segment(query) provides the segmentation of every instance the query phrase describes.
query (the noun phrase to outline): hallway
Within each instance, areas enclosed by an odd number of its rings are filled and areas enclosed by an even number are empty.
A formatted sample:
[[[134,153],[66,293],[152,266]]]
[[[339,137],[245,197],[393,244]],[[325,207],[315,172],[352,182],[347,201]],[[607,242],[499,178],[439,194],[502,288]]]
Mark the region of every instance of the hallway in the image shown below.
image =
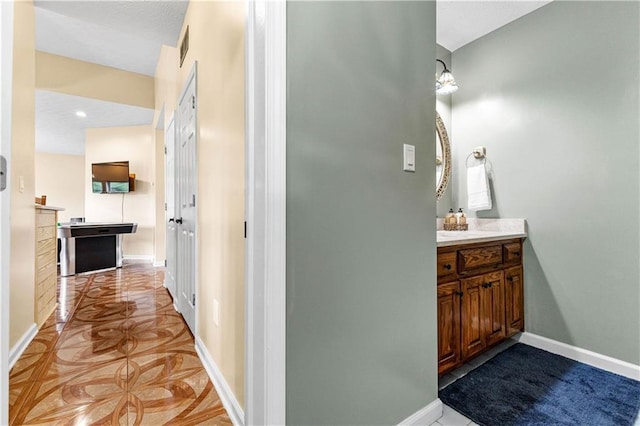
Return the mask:
[[[172,300],[163,285],[163,271],[148,264],[131,263],[118,270],[58,279],[59,304],[56,311],[46,322],[10,372],[10,425],[73,424],[90,425],[157,425],[164,424],[187,425],[231,425],[230,420],[194,348],[194,340],[182,318],[173,308]]]

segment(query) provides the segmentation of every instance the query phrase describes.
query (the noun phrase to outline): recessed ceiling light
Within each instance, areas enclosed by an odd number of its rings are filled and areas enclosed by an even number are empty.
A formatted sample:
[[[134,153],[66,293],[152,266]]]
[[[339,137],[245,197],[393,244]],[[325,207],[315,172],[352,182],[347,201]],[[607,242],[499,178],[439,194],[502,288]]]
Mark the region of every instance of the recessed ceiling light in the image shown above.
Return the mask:
[[[76,111],[75,114],[76,116],[84,118],[88,116],[87,115],[86,112],[82,111]]]

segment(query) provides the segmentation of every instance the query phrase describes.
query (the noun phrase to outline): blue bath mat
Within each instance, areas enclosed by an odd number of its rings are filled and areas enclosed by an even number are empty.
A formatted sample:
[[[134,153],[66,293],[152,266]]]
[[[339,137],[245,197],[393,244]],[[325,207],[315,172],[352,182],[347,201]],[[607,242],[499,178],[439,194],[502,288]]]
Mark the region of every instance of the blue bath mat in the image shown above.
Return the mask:
[[[441,390],[439,396],[443,402],[482,426],[568,425],[595,426],[632,426],[640,413],[640,382],[596,368],[523,344],[516,344],[458,380]]]

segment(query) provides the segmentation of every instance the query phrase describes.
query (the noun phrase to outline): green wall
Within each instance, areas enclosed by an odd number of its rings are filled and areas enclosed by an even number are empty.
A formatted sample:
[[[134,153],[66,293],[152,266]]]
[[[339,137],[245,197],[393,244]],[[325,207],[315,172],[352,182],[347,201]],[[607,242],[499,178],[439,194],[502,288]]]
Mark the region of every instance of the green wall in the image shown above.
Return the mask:
[[[437,399],[437,366],[435,260],[435,127],[434,123],[435,27],[435,2],[288,2],[287,7],[287,349],[287,423],[298,425],[395,424]],[[416,146],[416,174],[402,171],[402,147],[405,142]]]
[[[455,203],[466,206],[466,177],[464,161],[475,145],[486,145],[493,174],[494,209],[477,215],[485,217],[522,217],[527,218],[529,235],[525,250],[526,331],[640,365],[639,176],[640,6],[637,2],[564,2],[556,1],[452,53],[452,68],[461,88],[453,97],[453,136]]]

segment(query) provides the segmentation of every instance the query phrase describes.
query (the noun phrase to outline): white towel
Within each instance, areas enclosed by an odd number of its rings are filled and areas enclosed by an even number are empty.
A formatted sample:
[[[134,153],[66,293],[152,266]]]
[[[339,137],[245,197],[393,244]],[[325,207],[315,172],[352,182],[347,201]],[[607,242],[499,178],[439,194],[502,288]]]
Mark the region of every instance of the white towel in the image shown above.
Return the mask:
[[[490,210],[492,206],[491,196],[488,178],[484,164],[473,166],[474,167],[467,168],[467,182],[468,204],[468,210],[473,210],[477,211],[482,210]]]

